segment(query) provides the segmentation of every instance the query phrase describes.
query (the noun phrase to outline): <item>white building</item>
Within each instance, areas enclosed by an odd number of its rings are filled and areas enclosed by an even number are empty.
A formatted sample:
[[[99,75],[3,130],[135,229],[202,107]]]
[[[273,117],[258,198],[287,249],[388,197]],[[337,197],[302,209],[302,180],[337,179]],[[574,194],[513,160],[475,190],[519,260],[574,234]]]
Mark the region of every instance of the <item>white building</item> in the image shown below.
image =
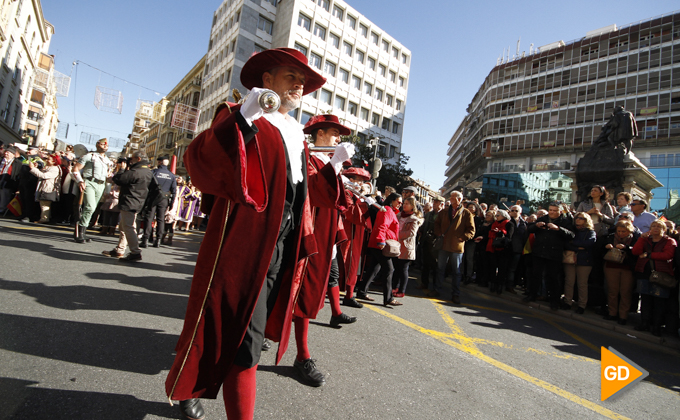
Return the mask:
[[[48,54],[51,37],[54,33],[54,27],[43,16],[40,0],[0,0],[0,56],[2,60],[0,72],[0,139],[5,143],[21,142],[53,148],[58,122],[57,105],[53,75],[54,57]]]
[[[214,14],[206,61],[200,105],[202,111],[198,132],[209,127],[216,107],[225,100],[233,100],[231,93],[235,87],[243,94],[247,92],[240,83],[240,72],[247,59],[255,52],[271,48],[287,47],[298,49],[308,57],[309,63],[328,79],[326,85],[315,93],[304,98],[301,108],[292,113],[303,124],[314,115],[331,112],[336,115],[363,140],[380,136],[380,148],[390,157],[401,150],[401,145],[411,57],[411,52],[388,34],[343,1],[319,0],[299,0],[279,2],[275,0],[240,0],[225,0]]]

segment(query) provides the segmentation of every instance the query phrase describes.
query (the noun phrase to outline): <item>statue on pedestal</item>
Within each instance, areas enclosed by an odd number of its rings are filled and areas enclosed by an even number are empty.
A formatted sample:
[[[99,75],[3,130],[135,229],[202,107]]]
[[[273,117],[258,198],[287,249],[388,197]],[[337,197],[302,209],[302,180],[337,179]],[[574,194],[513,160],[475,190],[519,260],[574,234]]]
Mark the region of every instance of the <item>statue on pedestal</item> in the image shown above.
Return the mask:
[[[621,106],[617,106],[608,122],[602,127],[602,131],[591,147],[579,161],[576,170],[576,174],[578,189],[577,194],[580,200],[585,200],[594,185],[604,185],[606,189],[615,193],[622,191],[624,158],[632,149],[633,139],[638,135],[638,131],[635,119],[632,113],[627,111]]]

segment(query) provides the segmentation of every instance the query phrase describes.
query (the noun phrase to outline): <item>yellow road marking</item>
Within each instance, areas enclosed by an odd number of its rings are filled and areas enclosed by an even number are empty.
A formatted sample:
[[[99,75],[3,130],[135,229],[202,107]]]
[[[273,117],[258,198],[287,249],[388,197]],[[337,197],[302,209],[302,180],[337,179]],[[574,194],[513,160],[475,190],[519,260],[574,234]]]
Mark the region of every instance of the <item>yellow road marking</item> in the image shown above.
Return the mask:
[[[451,339],[449,334],[427,329],[383,310],[374,306],[366,306],[370,309],[386,317],[402,324],[473,356],[493,366],[535,385],[604,416],[611,419],[628,419],[628,418],[569,392],[532,376],[501,362],[483,354],[477,347],[473,339],[467,336],[439,302],[431,301],[447,325],[451,330],[458,342]]]

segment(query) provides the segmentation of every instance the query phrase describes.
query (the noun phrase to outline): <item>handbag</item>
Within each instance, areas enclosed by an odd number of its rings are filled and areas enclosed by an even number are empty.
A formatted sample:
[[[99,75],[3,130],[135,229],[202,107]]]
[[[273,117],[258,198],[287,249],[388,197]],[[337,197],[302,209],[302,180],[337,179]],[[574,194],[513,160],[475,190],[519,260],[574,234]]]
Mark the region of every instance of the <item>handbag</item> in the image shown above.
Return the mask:
[[[495,249],[500,249],[505,248],[507,242],[506,239],[507,239],[505,235],[501,235],[503,236],[495,236],[492,242],[492,247]]]
[[[564,250],[563,252],[563,256],[562,261],[564,264],[572,264],[572,265],[576,264],[577,255],[575,251],[568,250]]]
[[[653,259],[652,260],[651,255],[652,249],[650,245],[648,253],[649,253],[649,261],[651,270],[651,274],[649,279],[650,283],[660,286],[673,289],[678,283],[678,281],[675,277],[664,272],[656,271]]]
[[[54,202],[58,201],[58,195],[57,191],[54,191],[50,192],[40,192],[39,196],[39,200],[42,201],[49,201]]]
[[[382,254],[386,257],[398,257],[401,253],[401,246],[399,242],[395,240],[391,239],[387,239],[385,247],[382,250]]]
[[[612,248],[605,254],[604,259],[606,261],[622,264],[626,257],[626,255],[624,251],[620,249],[616,248]]]

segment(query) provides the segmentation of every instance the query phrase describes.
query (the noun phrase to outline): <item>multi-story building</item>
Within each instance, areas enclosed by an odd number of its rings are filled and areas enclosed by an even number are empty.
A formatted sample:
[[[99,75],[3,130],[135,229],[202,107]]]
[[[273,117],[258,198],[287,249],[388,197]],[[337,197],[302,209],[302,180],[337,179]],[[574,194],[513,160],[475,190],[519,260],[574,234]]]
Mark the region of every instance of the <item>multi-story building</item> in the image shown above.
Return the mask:
[[[566,171],[572,169],[597,137],[617,104],[634,113],[641,133],[633,148],[635,155],[654,172],[663,160],[663,166],[680,166],[674,157],[680,153],[680,13],[673,13],[620,27],[614,25],[589,32],[585,36],[569,42],[558,41],[494,66],[469,105],[466,116],[449,142],[445,188],[446,192],[476,183],[489,181],[503,173],[521,173],[543,171]],[[661,177],[667,191],[655,191],[652,209],[661,210],[669,206],[671,190],[676,192],[680,185],[669,185]]]
[[[329,80],[322,89],[304,98],[300,109],[293,111],[292,115],[304,124],[315,114],[333,112],[364,141],[376,137],[380,138],[379,148],[390,158],[401,151],[401,146],[411,55],[408,49],[342,0],[299,0],[280,2],[276,0],[224,0],[214,14],[206,60],[200,104],[202,114],[199,124],[199,132],[209,127],[212,116],[219,103],[231,98],[231,91],[235,88],[245,95],[245,90],[240,83],[240,73],[243,66],[252,54],[266,49],[282,47],[296,48],[307,56],[310,64]]]
[[[40,0],[0,0],[0,54],[2,61],[0,72],[0,140],[6,143],[26,143],[53,148],[58,122],[56,94],[53,76],[54,57],[48,54],[51,37],[54,33],[54,28],[43,16]]]

